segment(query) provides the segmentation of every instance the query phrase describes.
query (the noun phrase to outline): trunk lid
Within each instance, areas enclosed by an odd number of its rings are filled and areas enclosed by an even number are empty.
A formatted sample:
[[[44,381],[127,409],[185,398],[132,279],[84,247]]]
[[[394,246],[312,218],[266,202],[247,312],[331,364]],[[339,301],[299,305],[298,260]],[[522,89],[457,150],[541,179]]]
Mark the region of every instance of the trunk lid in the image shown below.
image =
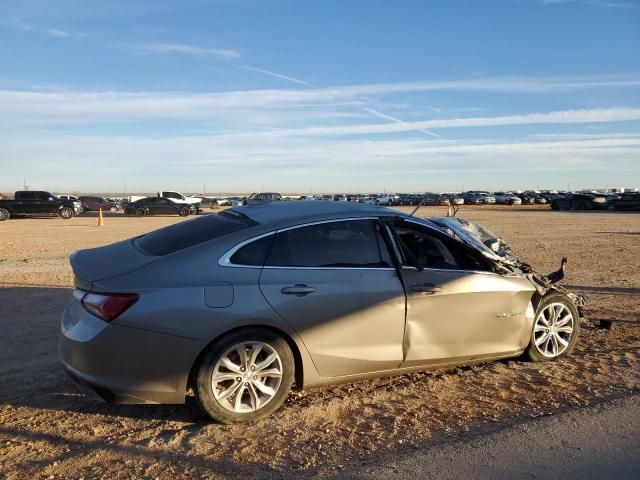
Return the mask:
[[[132,239],[123,241],[102,247],[80,250],[71,255],[70,261],[75,277],[75,287],[90,291],[94,283],[98,281],[131,272],[155,261],[158,257],[146,254],[135,248]]]

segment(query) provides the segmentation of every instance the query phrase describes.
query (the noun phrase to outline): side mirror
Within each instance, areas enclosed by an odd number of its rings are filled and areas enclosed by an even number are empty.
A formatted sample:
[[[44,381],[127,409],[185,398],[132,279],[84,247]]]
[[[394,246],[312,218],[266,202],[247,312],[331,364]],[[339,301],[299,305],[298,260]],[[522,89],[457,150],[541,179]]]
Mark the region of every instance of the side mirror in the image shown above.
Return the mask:
[[[49,201],[53,201],[56,200],[52,197],[49,197],[48,199]]]

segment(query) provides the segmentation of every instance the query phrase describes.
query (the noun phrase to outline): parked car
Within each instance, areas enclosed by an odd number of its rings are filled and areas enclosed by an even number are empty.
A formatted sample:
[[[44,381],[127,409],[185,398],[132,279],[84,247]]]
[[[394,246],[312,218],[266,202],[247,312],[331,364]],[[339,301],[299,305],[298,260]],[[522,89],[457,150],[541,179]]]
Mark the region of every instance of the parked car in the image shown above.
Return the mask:
[[[59,199],[64,200],[68,200],[75,201],[79,200],[77,199],[79,198],[73,195],[64,194],[62,195],[56,195]]]
[[[610,200],[609,199],[608,206],[609,208],[617,210],[640,210],[640,193],[636,192],[629,192],[625,193],[622,193]]]
[[[496,204],[513,205],[520,205],[522,202],[520,198],[510,192],[494,192],[493,196],[494,196]]]
[[[608,208],[608,196],[605,194],[583,193],[569,193],[560,198],[554,199],[551,204],[551,208],[555,210],[581,210],[604,209]]]
[[[532,205],[536,203],[535,198],[534,196],[524,193],[521,192],[513,194],[517,197],[521,199],[521,204],[528,205]]]
[[[96,211],[100,210],[107,211],[114,213],[118,211],[121,207],[119,203],[113,202],[101,197],[91,196],[81,196],[77,199],[81,202],[82,207],[81,208],[82,213],[89,211]]]
[[[14,195],[14,199],[0,200],[0,221],[4,221],[16,216],[33,216],[56,215],[65,219],[69,219],[80,213],[80,203],[76,201],[60,199],[50,192],[42,191],[16,191]]]
[[[483,191],[467,191],[463,196],[464,202],[470,204],[495,204],[496,200],[489,192]]]
[[[272,192],[261,192],[259,193],[252,193],[247,199],[247,201],[255,201],[253,200],[262,201],[282,201],[282,195],[278,193]]]
[[[162,198],[166,198],[175,203],[183,204],[192,205],[199,207],[202,201],[202,199],[198,197],[189,197],[182,194],[178,192],[172,191],[161,191],[157,193],[158,197]]]
[[[258,202],[180,223],[116,244],[76,252],[70,259],[75,276],[75,289],[62,317],[59,350],[63,367],[78,384],[108,401],[128,403],[183,403],[189,387],[202,409],[222,423],[251,421],[272,413],[284,402],[294,381],[297,388],[466,363],[526,355],[533,361],[555,360],[570,353],[578,337],[584,299],[556,285],[565,269],[546,276],[534,272],[514,255],[503,241],[478,225],[454,218],[420,219],[392,209],[345,202]]]
[[[204,195],[203,193],[199,195],[192,195],[187,198],[199,199],[200,203],[197,204],[200,209],[205,208],[215,209],[220,206],[216,198]]]
[[[464,203],[464,199],[462,194],[454,193],[442,193],[441,196],[448,198],[451,205],[463,205]]]
[[[190,214],[198,214],[197,206],[193,204],[176,203],[168,199],[160,197],[147,197],[128,204],[124,208],[124,213],[128,215],[134,215],[140,217],[151,215],[172,215],[176,214],[182,216],[187,216]]]
[[[547,203],[547,199],[542,195],[535,191],[525,191],[524,193],[533,199],[535,204],[545,204]]]

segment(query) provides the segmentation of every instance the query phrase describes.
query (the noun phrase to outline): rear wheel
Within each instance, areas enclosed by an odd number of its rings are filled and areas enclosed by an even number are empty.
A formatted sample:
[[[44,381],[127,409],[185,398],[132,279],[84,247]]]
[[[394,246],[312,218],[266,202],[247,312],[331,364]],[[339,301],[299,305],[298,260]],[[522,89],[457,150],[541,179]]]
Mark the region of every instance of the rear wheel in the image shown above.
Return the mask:
[[[137,208],[135,211],[135,215],[138,217],[142,217],[146,216],[147,213],[145,209],[141,208]]]
[[[204,354],[198,368],[194,388],[196,398],[204,411],[214,419],[222,423],[236,423],[256,420],[272,413],[280,407],[288,395],[294,378],[294,358],[287,341],[272,331],[261,328],[247,328],[225,335],[213,343]]]
[[[530,344],[527,351],[527,355],[530,360],[538,362],[548,361],[565,356],[571,353],[578,338],[580,329],[580,318],[576,307],[568,297],[559,293],[551,293],[544,297],[538,306],[534,322]]]
[[[0,209],[0,221],[4,221],[10,219],[11,215],[9,211],[7,209],[1,208]]]
[[[188,207],[183,207],[178,211],[179,215],[185,217],[183,216],[188,216],[190,212],[190,208]]]
[[[74,213],[72,209],[68,207],[64,207],[59,210],[58,214],[61,218],[66,219],[70,219],[73,217]]]

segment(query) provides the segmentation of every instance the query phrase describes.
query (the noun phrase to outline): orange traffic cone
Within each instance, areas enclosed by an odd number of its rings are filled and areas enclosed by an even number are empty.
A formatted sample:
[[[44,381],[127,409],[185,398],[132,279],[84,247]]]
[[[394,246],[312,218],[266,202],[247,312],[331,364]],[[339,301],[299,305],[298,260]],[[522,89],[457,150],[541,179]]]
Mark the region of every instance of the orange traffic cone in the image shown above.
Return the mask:
[[[99,211],[98,220],[97,226],[100,227],[104,226],[103,216],[102,214],[102,210],[100,207]]]

